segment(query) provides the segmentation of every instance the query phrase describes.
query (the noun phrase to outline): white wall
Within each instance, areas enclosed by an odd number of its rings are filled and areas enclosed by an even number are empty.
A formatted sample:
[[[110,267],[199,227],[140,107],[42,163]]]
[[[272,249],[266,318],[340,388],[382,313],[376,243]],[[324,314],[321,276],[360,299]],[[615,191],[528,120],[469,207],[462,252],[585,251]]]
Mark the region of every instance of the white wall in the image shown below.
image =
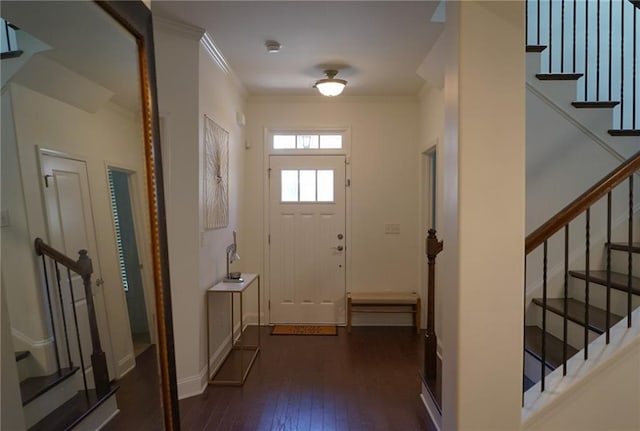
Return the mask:
[[[107,357],[113,366],[114,377],[119,377],[134,365],[134,358],[125,299],[120,277],[106,170],[106,163],[126,167],[135,172],[133,190],[138,199],[145,199],[144,160],[141,124],[138,114],[129,112],[109,103],[94,114],[79,109],[21,86],[12,85],[11,91],[20,165],[24,190],[28,229],[28,247],[37,236],[47,239],[46,221],[41,192],[41,177],[36,146],[57,151],[86,160],[87,164],[98,250],[94,258],[100,265],[101,273],[94,273],[94,278],[104,278],[103,290],[108,316],[108,330],[111,340],[111,346],[104,346],[112,353]],[[33,252],[31,258],[14,267],[2,269],[33,271],[35,266]],[[142,235],[139,245],[144,251],[144,244],[149,244],[146,234],[149,225],[145,222],[138,233]],[[142,253],[141,257],[144,268],[151,268],[148,249]],[[146,206],[138,202],[141,220],[147,221]],[[41,285],[31,284],[25,288],[40,291]],[[108,339],[107,334],[103,334],[105,344]]]
[[[154,18],[154,31],[159,111],[164,120],[165,142],[162,147],[167,150],[163,155],[167,177],[165,181],[165,193],[167,217],[167,228],[173,314],[173,327],[178,385],[191,378],[199,388],[199,354],[197,329],[202,325],[193,309],[202,307],[203,301],[199,293],[199,214],[195,209],[199,207],[199,187],[198,80],[198,42],[203,32],[184,33],[162,26]]]
[[[348,251],[347,291],[381,291],[385,290],[418,291],[420,276],[417,241],[419,208],[416,199],[418,191],[418,158],[416,151],[418,139],[418,104],[415,98],[358,98],[345,95],[330,101],[320,96],[308,98],[251,98],[247,110],[247,139],[251,148],[246,151],[246,178],[244,191],[243,236],[242,245],[243,269],[265,273],[267,269],[263,254],[266,236],[263,223],[265,202],[264,187],[266,178],[265,153],[265,128],[339,128],[348,127],[350,131],[351,183],[350,193],[351,221],[347,228]],[[398,223],[402,232],[398,235],[384,235],[385,223]],[[264,298],[268,299],[268,279],[265,280]],[[381,316],[375,316],[376,321],[381,322]]]
[[[201,44],[202,30],[155,17],[154,25],[160,113],[164,120],[164,138],[165,186],[167,205],[169,255],[172,292],[173,324],[179,398],[200,394],[206,386],[206,289],[223,279],[226,271],[226,247],[232,240],[232,231],[237,228],[240,241],[245,234],[237,221],[241,205],[239,194],[244,176],[242,155],[244,138],[243,132],[236,122],[236,112],[244,112],[242,89],[237,87],[232,77],[224,73]],[[205,114],[229,132],[229,225],[223,229],[205,230],[203,219],[203,119]],[[211,363],[216,365],[229,347],[229,300],[223,295],[212,297],[211,317]]]
[[[206,48],[201,42],[199,52],[199,157],[200,163],[199,188],[200,197],[198,206],[200,218],[199,226],[201,238],[199,257],[200,257],[200,293],[203,305],[205,300],[205,290],[223,279],[226,274],[226,247],[233,242],[232,231],[237,230],[239,242],[246,235],[240,223],[240,216],[243,212],[243,202],[241,192],[244,186],[245,177],[244,160],[244,133],[243,126],[238,125],[236,114],[244,114],[244,90],[236,85],[232,77],[226,74],[215,62]],[[208,116],[229,133],[228,154],[229,222],[227,227],[216,229],[206,230],[204,226],[204,190],[203,186],[204,174],[204,115]],[[229,296],[225,294],[216,294],[211,296],[210,314],[211,318],[211,357],[212,365],[217,365],[230,345],[230,335]],[[206,368],[206,319],[204,306],[200,305],[195,309],[199,311],[200,332],[199,349],[201,353],[199,365],[202,373]],[[238,251],[241,257],[240,261],[231,265],[231,272],[249,269],[244,264],[244,254],[242,248],[238,245]],[[256,309],[245,308],[245,314],[256,314]],[[247,290],[246,295],[253,297],[254,286]],[[236,310],[236,318],[240,314]]]
[[[521,287],[524,274],[525,194],[525,129],[524,6],[518,2],[450,2],[448,6],[445,33],[448,56],[445,84],[444,191],[443,241],[445,250],[438,259],[442,285],[447,286],[442,295],[444,309],[442,342],[443,356],[443,429],[513,430],[520,428],[522,377],[522,355],[523,293]]]

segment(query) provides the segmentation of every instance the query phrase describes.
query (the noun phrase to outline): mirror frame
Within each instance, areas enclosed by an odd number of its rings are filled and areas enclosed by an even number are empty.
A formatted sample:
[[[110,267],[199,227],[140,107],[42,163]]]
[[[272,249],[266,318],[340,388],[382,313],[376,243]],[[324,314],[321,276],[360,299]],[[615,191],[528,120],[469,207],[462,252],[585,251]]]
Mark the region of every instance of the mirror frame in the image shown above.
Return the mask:
[[[97,4],[133,35],[137,42],[141,90],[142,112],[148,203],[149,207],[157,332],[157,347],[161,386],[161,397],[166,431],[180,430],[180,425],[176,373],[171,300],[164,191],[157,95],[152,15],[150,9],[141,0],[133,1],[114,1],[96,0]]]

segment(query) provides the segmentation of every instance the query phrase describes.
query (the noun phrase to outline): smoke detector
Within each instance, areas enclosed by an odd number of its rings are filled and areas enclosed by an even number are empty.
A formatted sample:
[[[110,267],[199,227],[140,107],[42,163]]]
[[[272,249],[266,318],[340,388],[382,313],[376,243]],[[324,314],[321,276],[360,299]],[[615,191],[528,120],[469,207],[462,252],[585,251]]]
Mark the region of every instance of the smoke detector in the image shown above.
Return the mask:
[[[266,48],[269,53],[275,53],[279,52],[281,48],[281,44],[278,42],[273,40],[269,40],[265,42],[265,44]]]

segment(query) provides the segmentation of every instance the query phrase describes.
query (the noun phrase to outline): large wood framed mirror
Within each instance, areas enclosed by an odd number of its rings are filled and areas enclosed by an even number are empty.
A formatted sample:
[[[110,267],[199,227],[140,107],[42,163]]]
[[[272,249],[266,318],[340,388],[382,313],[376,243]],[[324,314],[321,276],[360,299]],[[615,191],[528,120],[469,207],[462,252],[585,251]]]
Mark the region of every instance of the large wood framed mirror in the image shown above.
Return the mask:
[[[2,1],[2,112],[1,160],[2,266],[1,270],[2,386],[2,430],[67,429],[53,422],[52,417],[62,418],[65,405],[81,394],[92,409],[74,420],[74,429],[112,429],[115,421],[118,429],[179,429],[165,212],[151,12],[142,1]],[[145,404],[147,422],[126,423],[126,418],[101,398],[118,399],[118,382],[148,363],[159,370],[144,389],[146,398],[156,399],[157,405]],[[91,290],[83,290],[83,280],[76,284],[71,271],[38,255],[35,238],[75,261],[81,248],[87,251],[92,263]],[[57,380],[54,386],[34,389],[28,385],[46,378]],[[104,371],[110,382],[102,390],[98,376]],[[130,392],[122,402],[136,403]],[[96,358],[103,357],[105,372]],[[98,351],[92,332],[98,334]]]

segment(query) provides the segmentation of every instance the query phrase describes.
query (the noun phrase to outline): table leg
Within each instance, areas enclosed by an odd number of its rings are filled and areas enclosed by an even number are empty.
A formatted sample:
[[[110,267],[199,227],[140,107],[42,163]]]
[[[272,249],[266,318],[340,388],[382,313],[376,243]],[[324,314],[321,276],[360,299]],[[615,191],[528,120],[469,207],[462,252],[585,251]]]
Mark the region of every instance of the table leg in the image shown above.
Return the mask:
[[[207,355],[206,359],[207,365],[207,383],[211,379],[210,366],[210,332],[209,301],[209,292],[206,292],[206,325],[207,325],[206,329],[207,343]]]
[[[351,324],[352,304],[352,300],[350,296],[348,296],[347,299],[347,329],[348,333],[351,333]]]

